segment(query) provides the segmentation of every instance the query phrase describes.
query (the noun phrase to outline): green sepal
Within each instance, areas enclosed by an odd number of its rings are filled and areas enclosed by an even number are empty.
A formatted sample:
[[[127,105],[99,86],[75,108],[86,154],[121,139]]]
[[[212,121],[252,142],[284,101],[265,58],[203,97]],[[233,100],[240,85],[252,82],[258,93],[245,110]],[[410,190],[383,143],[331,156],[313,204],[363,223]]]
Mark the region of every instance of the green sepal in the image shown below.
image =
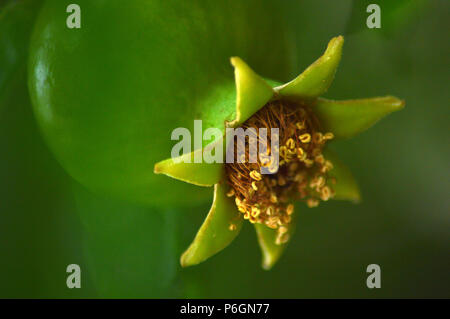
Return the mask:
[[[188,249],[181,255],[180,262],[183,267],[192,266],[200,263],[217,253],[229,245],[239,233],[241,229],[243,220],[242,215],[238,210],[232,198],[226,196],[226,185],[219,183],[214,186],[214,199],[210,210],[206,218]],[[234,229],[229,228],[233,224]]]
[[[291,98],[303,100],[310,100],[318,97],[327,91],[333,80],[342,55],[342,50],[344,39],[341,35],[330,40],[326,50],[322,56],[312,64],[302,73],[295,79],[281,86],[275,88],[275,91],[281,96],[287,98]]]
[[[260,109],[274,96],[274,92],[271,86],[261,77],[252,70],[243,60],[238,57],[231,57],[231,63],[235,69],[236,95],[236,117],[234,121],[228,123],[228,127],[235,127],[241,124]]]
[[[195,163],[194,161],[196,154],[201,155],[206,149],[215,147],[217,143],[223,143],[223,139],[209,144],[203,148],[194,151],[190,153],[181,155],[175,158],[170,158],[162,161],[155,164],[154,169],[154,173],[159,174],[164,174],[170,177],[199,186],[212,186],[221,180],[223,169],[223,164],[215,162],[211,163],[208,163],[203,160],[199,163]]]
[[[331,186],[335,192],[333,200],[346,200],[351,201],[356,203],[361,201],[361,197],[360,190],[358,184],[351,171],[339,158],[334,152],[327,148],[323,150],[323,154],[325,159],[331,161],[333,165],[333,169],[330,170],[328,174],[336,179],[336,184]]]
[[[392,96],[386,96],[384,97],[379,97],[363,99],[343,100],[341,101],[329,100],[321,98],[317,99],[317,103],[312,108],[321,123],[323,128],[327,131],[333,132],[336,138],[349,138],[369,128],[382,118],[392,112],[402,109],[406,105],[404,101]]]
[[[281,244],[276,244],[277,233],[277,229],[272,229],[262,224],[258,223],[254,224],[257,237],[258,241],[262,254],[262,263],[261,265],[264,270],[270,270],[280,258],[286,247],[291,239],[296,227],[296,215],[295,212],[292,216],[292,220],[287,227],[288,231],[289,240],[285,243]]]

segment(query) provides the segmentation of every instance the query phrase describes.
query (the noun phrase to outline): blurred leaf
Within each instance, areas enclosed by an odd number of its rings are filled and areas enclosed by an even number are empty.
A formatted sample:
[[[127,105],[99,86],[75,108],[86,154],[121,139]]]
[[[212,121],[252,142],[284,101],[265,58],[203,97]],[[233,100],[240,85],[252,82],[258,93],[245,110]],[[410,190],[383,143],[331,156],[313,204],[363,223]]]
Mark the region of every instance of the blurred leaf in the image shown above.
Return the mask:
[[[0,272],[7,275],[0,277],[0,296],[4,298],[61,298],[94,296],[94,292],[90,289],[89,271],[83,273],[84,290],[68,289],[66,285],[66,266],[73,263],[80,263],[82,259],[79,245],[80,225],[74,213],[74,205],[70,187],[70,179],[63,171],[45,146],[34,120],[26,83],[26,63],[28,43],[35,16],[41,1],[25,0],[10,3],[0,13],[0,182],[0,259]]]
[[[101,297],[108,298],[166,298],[180,296],[179,286],[176,281],[176,275],[178,266],[177,225],[176,211],[163,208],[148,208],[106,197],[101,197],[90,192],[78,184],[73,187],[76,197],[77,210],[85,229],[83,236],[86,263],[79,266],[87,268],[91,273],[95,287]]]
[[[0,272],[6,275],[0,277],[0,296],[4,298],[53,298],[86,297],[93,296],[93,291],[89,287],[89,271],[83,273],[83,289],[68,289],[65,282],[67,265],[82,262],[80,242],[80,223],[76,216],[73,198],[71,194],[70,179],[64,172],[47,149],[35,124],[23,77],[22,86],[17,88],[14,103],[8,105],[0,118],[0,256]]]

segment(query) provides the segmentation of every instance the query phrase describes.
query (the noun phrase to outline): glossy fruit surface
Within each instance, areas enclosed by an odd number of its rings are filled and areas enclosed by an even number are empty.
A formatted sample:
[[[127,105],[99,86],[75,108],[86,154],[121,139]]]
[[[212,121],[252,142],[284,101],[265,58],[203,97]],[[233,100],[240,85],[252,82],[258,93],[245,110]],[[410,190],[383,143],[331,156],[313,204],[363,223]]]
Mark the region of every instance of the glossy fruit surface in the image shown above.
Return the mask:
[[[153,174],[153,164],[170,156],[170,151],[175,142],[170,139],[172,130],[177,127],[191,127],[194,119],[204,118],[209,124],[218,123],[221,114],[207,112],[217,106],[211,96],[217,94],[218,88],[229,86],[233,81],[233,72],[228,60],[230,56],[239,55],[258,67],[262,74],[275,79],[285,77],[289,66],[284,61],[288,61],[287,37],[278,18],[275,3],[271,1],[251,1],[230,3],[226,1],[155,1],[131,0],[123,7],[123,1],[78,1],[81,11],[81,29],[66,28],[66,8],[70,1],[48,0],[43,7],[32,39],[29,66],[29,86],[36,116],[50,147],[64,168],[77,180],[90,189],[112,194],[143,203],[193,203],[204,196],[197,188]]]

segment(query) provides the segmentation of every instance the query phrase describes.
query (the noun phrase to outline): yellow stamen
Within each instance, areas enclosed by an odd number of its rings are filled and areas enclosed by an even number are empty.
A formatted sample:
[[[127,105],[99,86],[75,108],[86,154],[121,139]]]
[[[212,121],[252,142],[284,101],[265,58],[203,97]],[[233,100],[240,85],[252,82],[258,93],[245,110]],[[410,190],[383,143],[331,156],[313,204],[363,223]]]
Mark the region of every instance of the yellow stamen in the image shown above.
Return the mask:
[[[231,197],[235,195],[235,193],[234,189],[230,189],[226,194],[227,197]]]
[[[305,164],[307,168],[308,166],[308,168],[312,166],[313,166],[314,162],[314,161],[310,159],[306,159],[303,161]]]
[[[278,229],[278,234],[283,234],[288,232],[288,228],[284,226],[280,226]]]
[[[242,205],[238,205],[240,206],[237,206],[239,211],[243,213],[246,213],[246,207]]]
[[[273,174],[277,172],[278,171],[278,167],[276,165],[272,165],[274,166],[271,166],[268,168],[269,172]]]
[[[277,226],[278,222],[278,217],[274,216],[270,217],[269,217],[265,224],[269,227],[273,229],[275,229],[279,226]]]
[[[286,146],[290,149],[294,149],[295,147],[295,141],[291,138],[289,138],[286,143]]]
[[[280,235],[276,237],[275,244],[277,245],[281,245],[286,243],[289,239],[289,237],[287,233],[286,234]]]
[[[320,196],[323,201],[326,201],[330,199],[332,194],[331,195],[331,190],[328,186],[324,186],[321,190],[321,196]]]
[[[260,155],[260,159],[261,165],[265,167],[269,167],[272,161],[270,156],[268,155]]]
[[[277,197],[273,192],[270,196],[270,202],[274,203],[274,204],[278,202],[278,198]]]
[[[315,157],[321,155],[321,150],[318,146],[317,148],[314,148],[311,154],[312,154],[312,157]]]
[[[309,143],[311,140],[311,135],[308,133],[307,133],[300,135],[299,138],[302,143]]]
[[[314,158],[316,160],[314,161],[320,164],[324,164],[325,160],[324,156],[321,154],[319,155]]]
[[[314,142],[318,144],[321,144],[323,140],[323,134],[320,132],[316,132],[314,135]]]
[[[292,218],[290,215],[283,215],[282,218],[283,223],[285,224],[289,224],[291,222]]]
[[[323,137],[324,140],[330,140],[334,138],[334,134],[331,132],[327,132]]]
[[[297,173],[294,178],[294,181],[299,182],[300,182],[304,179],[304,175],[300,173]]]
[[[331,170],[332,168],[333,170],[333,165],[330,161],[326,160],[321,169],[321,172],[324,173],[325,173]]]
[[[286,146],[281,146],[279,150],[279,153],[280,157],[285,158],[287,155],[287,150]]]
[[[255,207],[252,207],[251,217],[252,216],[256,218],[260,215],[261,212],[259,208]]]
[[[235,191],[226,193],[230,197],[235,196],[236,205],[243,217],[253,223],[259,223],[277,231],[274,241],[278,244],[284,244],[289,238],[289,225],[292,221],[292,217],[295,211],[293,200],[302,200],[310,207],[315,207],[322,201],[332,198],[334,194],[332,187],[334,180],[328,173],[333,165],[322,154],[322,149],[327,141],[335,137],[330,131],[324,134],[318,131],[318,122],[313,113],[309,112],[306,106],[286,101],[275,101],[268,104],[242,124],[243,128],[279,127],[278,141],[282,144],[272,146],[271,140],[274,136],[265,141],[258,135],[250,137],[248,141],[256,141],[257,146],[264,144],[266,151],[259,155],[257,163],[249,163],[248,155],[252,149],[245,149],[246,162],[225,164],[229,183]],[[271,174],[267,175],[262,175],[261,167],[266,167]],[[234,144],[236,152],[239,145]]]
[[[316,207],[319,205],[319,201],[317,199],[313,198],[309,198],[306,203],[307,203],[307,206],[311,208]]]
[[[261,174],[255,170],[254,170],[250,172],[250,177],[255,180],[258,181],[260,181],[262,178]]]
[[[294,211],[294,206],[293,204],[289,204],[286,209],[286,213],[289,215],[292,215]]]
[[[295,124],[297,129],[301,130],[305,128],[305,127],[304,123],[298,122]]]

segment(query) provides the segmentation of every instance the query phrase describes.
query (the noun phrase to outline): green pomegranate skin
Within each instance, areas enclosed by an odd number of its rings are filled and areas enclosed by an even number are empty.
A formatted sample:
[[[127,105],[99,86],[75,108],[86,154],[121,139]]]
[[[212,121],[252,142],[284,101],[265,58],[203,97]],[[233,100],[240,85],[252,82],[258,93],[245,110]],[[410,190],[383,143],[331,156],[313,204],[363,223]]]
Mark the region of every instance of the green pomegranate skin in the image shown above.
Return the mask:
[[[171,148],[176,142],[171,140],[172,129],[179,127],[192,127],[194,119],[205,119],[207,125],[223,125],[225,116],[234,108],[233,70],[229,61],[230,56],[240,56],[263,75],[275,79],[286,78],[289,68],[288,36],[278,13],[276,1],[202,1],[96,0],[77,0],[81,10],[81,29],[66,28],[66,7],[73,1],[49,0],[44,3],[31,41],[29,63],[29,89],[36,117],[47,142],[59,161],[72,177],[92,190],[117,196],[143,204],[178,204],[195,203],[210,195],[210,190],[200,191],[196,187],[153,173],[154,163],[170,157]]]

